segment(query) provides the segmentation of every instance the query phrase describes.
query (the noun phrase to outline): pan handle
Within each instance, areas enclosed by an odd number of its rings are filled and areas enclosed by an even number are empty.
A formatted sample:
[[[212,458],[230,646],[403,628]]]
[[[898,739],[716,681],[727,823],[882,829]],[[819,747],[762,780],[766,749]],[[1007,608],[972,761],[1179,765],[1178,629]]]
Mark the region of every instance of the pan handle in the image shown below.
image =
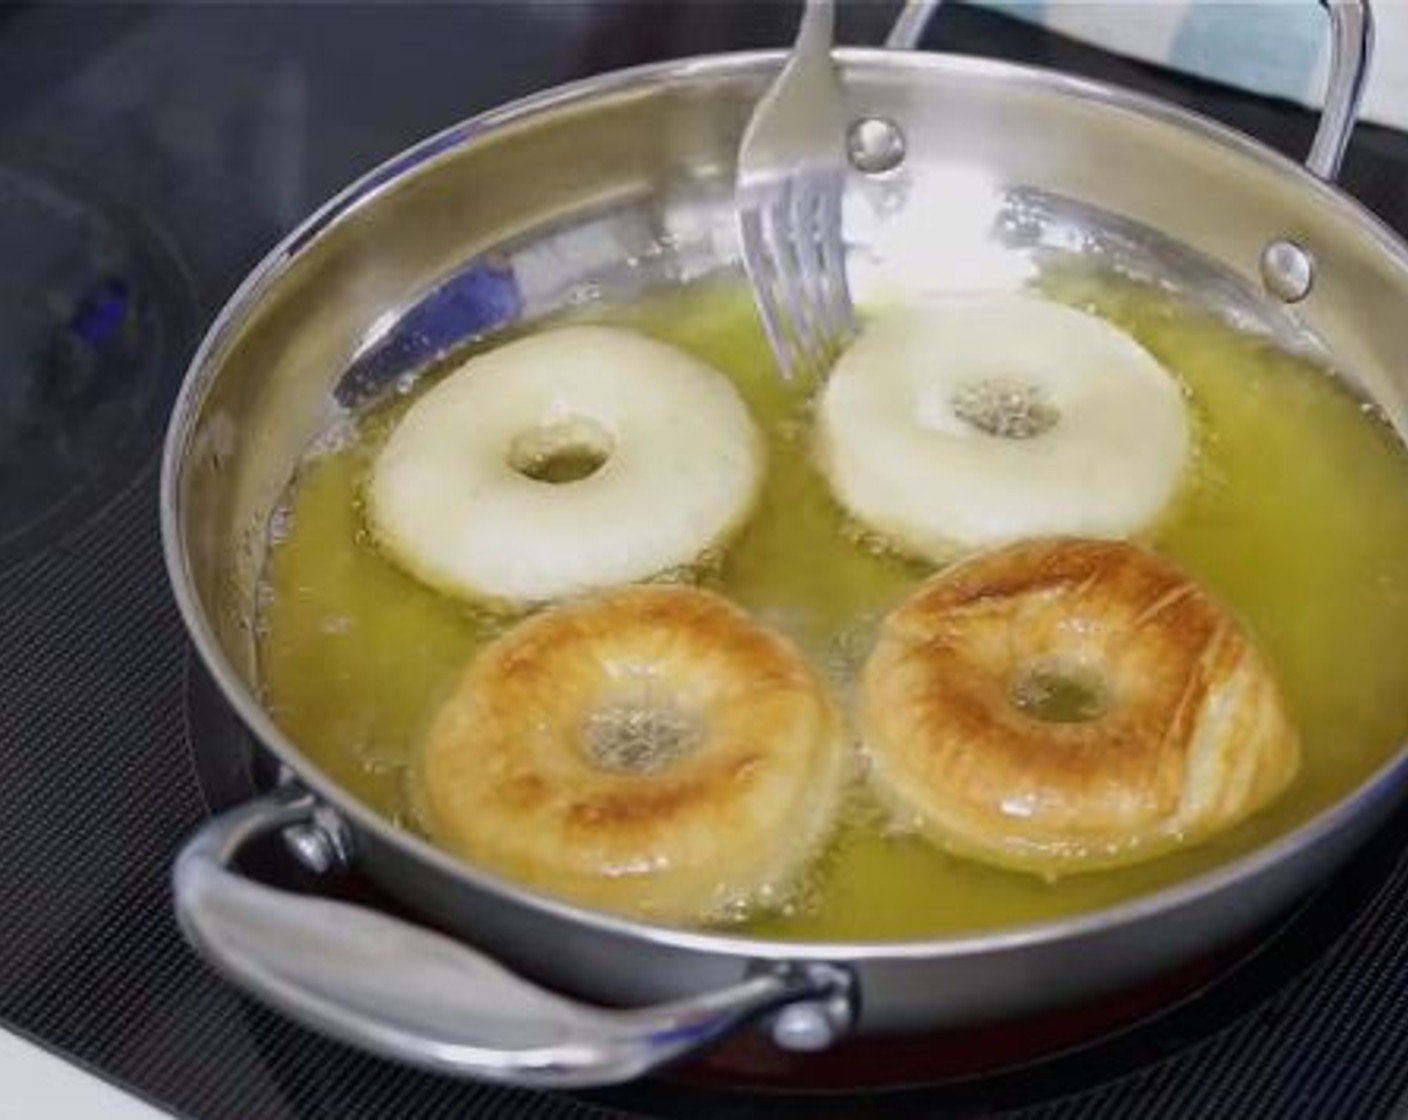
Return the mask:
[[[1330,19],[1331,53],[1324,108],[1305,165],[1312,173],[1326,182],[1333,182],[1337,177],[1357,116],[1367,78],[1374,45],[1374,20],[1369,0],[1320,0]]]
[[[1331,56],[1323,110],[1305,165],[1315,176],[1332,183],[1337,177],[1349,139],[1355,125],[1372,55],[1374,22],[1370,0],[1319,0],[1330,19]],[[917,46],[942,0],[906,0],[884,43],[887,49],[912,50]]]
[[[941,0],[906,0],[883,44],[885,49],[914,50],[922,38],[930,20],[940,5]]]
[[[531,984],[458,941],[355,905],[269,888],[230,868],[245,843],[270,832],[317,824],[318,804],[310,794],[285,786],[209,821],[187,843],[173,865],[175,912],[187,938],[212,966],[244,990],[300,1022],[350,1044],[434,1071],[529,1087],[567,1088],[620,1083],[702,1048],[746,1023],[776,1011],[772,1038],[785,1049],[822,1049],[845,1033],[855,1018],[854,978],[840,966],[817,962],[768,966],[728,988],[644,1009],[610,1010],[579,1004]]]

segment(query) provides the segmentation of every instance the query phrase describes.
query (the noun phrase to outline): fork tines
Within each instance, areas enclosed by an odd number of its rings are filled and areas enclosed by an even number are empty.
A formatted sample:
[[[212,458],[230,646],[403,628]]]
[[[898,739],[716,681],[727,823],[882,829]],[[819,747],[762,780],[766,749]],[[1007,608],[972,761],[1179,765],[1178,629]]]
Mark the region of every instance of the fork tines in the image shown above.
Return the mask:
[[[846,116],[843,96],[830,54],[834,14],[831,0],[809,0],[795,46],[783,69],[755,110],[740,148],[736,196],[744,263],[769,340],[784,377],[823,373],[854,329],[854,315],[846,278],[842,223],[842,202],[847,170],[844,139]]]

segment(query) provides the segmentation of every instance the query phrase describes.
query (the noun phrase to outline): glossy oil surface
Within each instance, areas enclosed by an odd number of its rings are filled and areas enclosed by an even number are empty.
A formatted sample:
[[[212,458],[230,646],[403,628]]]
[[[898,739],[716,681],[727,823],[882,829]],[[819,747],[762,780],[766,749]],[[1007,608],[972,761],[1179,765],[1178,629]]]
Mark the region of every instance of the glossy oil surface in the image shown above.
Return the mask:
[[[1099,313],[1135,336],[1183,382],[1195,416],[1198,452],[1183,494],[1148,539],[1235,609],[1271,657],[1304,739],[1303,769],[1288,794],[1261,815],[1202,847],[1131,868],[1047,881],[954,858],[891,828],[861,787],[852,795],[837,834],[786,908],[746,919],[752,934],[816,939],[912,937],[999,927],[1098,908],[1207,869],[1298,824],[1364,779],[1408,734],[1408,460],[1389,427],[1332,376],[1161,292],[1106,278],[1068,276],[1047,281],[1048,294]],[[281,726],[337,781],[404,827],[415,828],[407,790],[414,750],[434,711],[476,649],[508,622],[439,596],[403,573],[377,550],[361,523],[360,494],[371,460],[414,391],[368,412],[309,454],[279,518],[270,554],[261,640],[261,667],[268,705]],[[760,508],[708,581],[790,636],[822,669],[845,700],[878,618],[931,569],[888,554],[845,521],[811,462],[808,415],[814,387],[778,381],[744,292],[701,286],[626,309],[594,309],[587,317],[637,328],[690,350],[732,376],[769,438],[769,475]]]

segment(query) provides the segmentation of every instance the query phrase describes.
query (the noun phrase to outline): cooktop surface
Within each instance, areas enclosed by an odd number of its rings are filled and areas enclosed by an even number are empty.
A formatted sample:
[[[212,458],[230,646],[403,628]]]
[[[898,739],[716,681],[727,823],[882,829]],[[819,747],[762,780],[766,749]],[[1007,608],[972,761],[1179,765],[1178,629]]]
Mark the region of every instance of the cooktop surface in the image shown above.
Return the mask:
[[[249,794],[258,760],[191,654],[167,589],[158,533],[156,479],[162,424],[200,331],[245,273],[285,231],[357,174],[421,137],[495,103],[576,77],[654,58],[786,43],[796,20],[795,4],[623,2],[618,3],[13,5],[0,9],[0,619],[0,1022],[172,1112],[195,1117],[708,1117],[1014,1114],[1028,1117],[1388,1115],[1408,1094],[1408,818],[1400,813],[1336,881],[1235,953],[1122,1003],[1019,1029],[922,1042],[864,1058],[890,1088],[852,1095],[722,1089],[705,1066],[628,1087],[568,1095],[506,1090],[430,1076],[365,1056],[306,1032],[236,995],[187,950],[173,923],[167,877],[173,852],[210,811]],[[994,14],[954,4],[941,9],[924,46],[1012,58],[1104,78],[1198,108],[1297,156],[1315,127],[1311,114],[1104,54]],[[1408,234],[1408,136],[1365,126],[1352,142],[1343,184],[1402,233]],[[878,43],[896,6],[857,2],[841,10],[845,42]]]

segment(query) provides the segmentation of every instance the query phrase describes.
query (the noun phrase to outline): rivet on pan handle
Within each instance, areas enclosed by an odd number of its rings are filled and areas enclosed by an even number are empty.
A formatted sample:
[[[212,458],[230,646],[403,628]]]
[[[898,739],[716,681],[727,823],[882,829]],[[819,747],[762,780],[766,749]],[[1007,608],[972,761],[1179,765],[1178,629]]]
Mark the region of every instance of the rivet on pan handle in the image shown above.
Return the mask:
[[[1329,15],[1331,30],[1331,57],[1323,112],[1305,164],[1310,171],[1323,180],[1332,182],[1337,176],[1349,138],[1355,125],[1372,55],[1374,21],[1369,0],[1319,0]],[[884,42],[886,49],[912,50],[918,45],[941,0],[907,0]]]
[[[569,1088],[622,1082],[699,1050],[747,1023],[776,1012],[771,1035],[780,1047],[801,1050],[824,1048],[846,1033],[855,1018],[855,987],[850,971],[821,961],[769,966],[729,987],[646,1009],[610,1010],[577,1003],[530,983],[458,941],[360,906],[270,888],[230,869],[243,846],[264,833],[319,826],[318,803],[294,787],[285,787],[209,821],[186,845],[173,868],[176,913],[184,933],[208,962],[245,991],[306,1025],[363,1049],[435,1071],[528,1087]]]

